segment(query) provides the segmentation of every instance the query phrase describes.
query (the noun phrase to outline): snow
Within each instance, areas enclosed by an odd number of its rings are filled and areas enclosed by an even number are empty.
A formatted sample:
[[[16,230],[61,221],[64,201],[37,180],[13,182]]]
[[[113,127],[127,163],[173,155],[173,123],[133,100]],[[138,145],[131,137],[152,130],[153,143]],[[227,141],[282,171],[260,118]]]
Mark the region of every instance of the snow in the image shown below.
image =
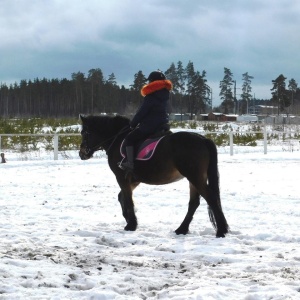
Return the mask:
[[[220,150],[219,165],[222,203],[224,212],[231,229],[226,238],[217,239],[208,217],[205,201],[201,202],[190,227],[190,234],[178,237],[174,232],[185,216],[188,202],[188,183],[185,179],[169,185],[159,186],[140,185],[134,192],[134,197],[139,226],[136,232],[123,231],[125,224],[117,198],[119,190],[114,176],[108,166],[106,159],[103,155],[83,162],[74,155],[74,159],[44,159],[23,161],[11,159],[5,164],[0,164],[1,185],[0,196],[1,213],[0,226],[0,299],[200,299],[240,299],[249,300],[272,299],[300,299],[300,216],[299,177],[300,151],[275,151],[267,154],[239,152],[232,156]]]

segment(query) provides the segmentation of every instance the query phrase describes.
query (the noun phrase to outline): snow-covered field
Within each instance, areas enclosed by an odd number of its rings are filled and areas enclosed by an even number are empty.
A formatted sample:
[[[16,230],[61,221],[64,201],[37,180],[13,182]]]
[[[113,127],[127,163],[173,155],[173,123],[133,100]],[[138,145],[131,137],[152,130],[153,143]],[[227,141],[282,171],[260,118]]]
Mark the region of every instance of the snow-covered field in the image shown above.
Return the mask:
[[[139,226],[136,232],[123,232],[125,224],[117,199],[118,187],[113,174],[109,169],[105,157],[83,161],[77,159],[54,161],[50,159],[21,161],[11,159],[5,164],[0,164],[0,228],[0,299],[179,299],[240,299],[249,300],[272,299],[300,299],[300,190],[299,185],[300,151],[264,153],[241,153],[231,156],[220,151],[219,166],[223,209],[232,231],[226,238],[217,239],[207,214],[206,204],[203,199],[190,227],[190,235],[176,236],[174,232],[185,216],[188,202],[188,182],[184,180],[165,186],[139,186],[134,194]]]

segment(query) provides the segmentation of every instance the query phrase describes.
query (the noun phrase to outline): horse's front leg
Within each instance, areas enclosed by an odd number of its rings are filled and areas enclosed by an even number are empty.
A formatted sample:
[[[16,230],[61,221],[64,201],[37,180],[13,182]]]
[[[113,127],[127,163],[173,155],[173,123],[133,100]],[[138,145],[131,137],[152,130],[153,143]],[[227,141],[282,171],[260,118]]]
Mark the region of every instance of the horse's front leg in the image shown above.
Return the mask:
[[[127,224],[124,229],[128,231],[135,231],[137,227],[137,219],[134,210],[134,205],[132,197],[132,191],[137,185],[138,184],[134,185],[131,185],[123,187],[122,188],[122,189],[118,195],[118,199],[121,205],[123,215],[127,223]]]
[[[122,190],[121,190],[118,195],[118,200],[121,206],[122,210],[122,214],[125,219],[126,221],[127,219],[127,213],[124,207],[124,202],[123,197]]]

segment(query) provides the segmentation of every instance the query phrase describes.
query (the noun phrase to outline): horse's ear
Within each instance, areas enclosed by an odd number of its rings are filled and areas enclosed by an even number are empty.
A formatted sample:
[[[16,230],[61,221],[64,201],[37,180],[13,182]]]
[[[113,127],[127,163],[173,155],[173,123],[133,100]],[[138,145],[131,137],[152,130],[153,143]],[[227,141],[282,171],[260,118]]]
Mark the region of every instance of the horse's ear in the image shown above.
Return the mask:
[[[82,114],[79,114],[79,117],[82,122],[85,117],[83,114]]]

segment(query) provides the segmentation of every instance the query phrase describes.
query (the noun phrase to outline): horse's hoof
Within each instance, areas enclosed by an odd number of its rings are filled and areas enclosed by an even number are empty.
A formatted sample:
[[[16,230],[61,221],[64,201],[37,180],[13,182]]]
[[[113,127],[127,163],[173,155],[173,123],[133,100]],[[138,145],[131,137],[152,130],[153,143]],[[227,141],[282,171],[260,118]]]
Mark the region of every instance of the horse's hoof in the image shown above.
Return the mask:
[[[126,231],[135,231],[137,227],[137,224],[127,224],[124,229]]]
[[[178,235],[183,234],[184,235],[188,234],[189,230],[187,229],[188,230],[179,228],[176,230],[175,229],[175,233]]]
[[[225,238],[225,234],[221,233],[217,233],[216,236],[216,238]]]

